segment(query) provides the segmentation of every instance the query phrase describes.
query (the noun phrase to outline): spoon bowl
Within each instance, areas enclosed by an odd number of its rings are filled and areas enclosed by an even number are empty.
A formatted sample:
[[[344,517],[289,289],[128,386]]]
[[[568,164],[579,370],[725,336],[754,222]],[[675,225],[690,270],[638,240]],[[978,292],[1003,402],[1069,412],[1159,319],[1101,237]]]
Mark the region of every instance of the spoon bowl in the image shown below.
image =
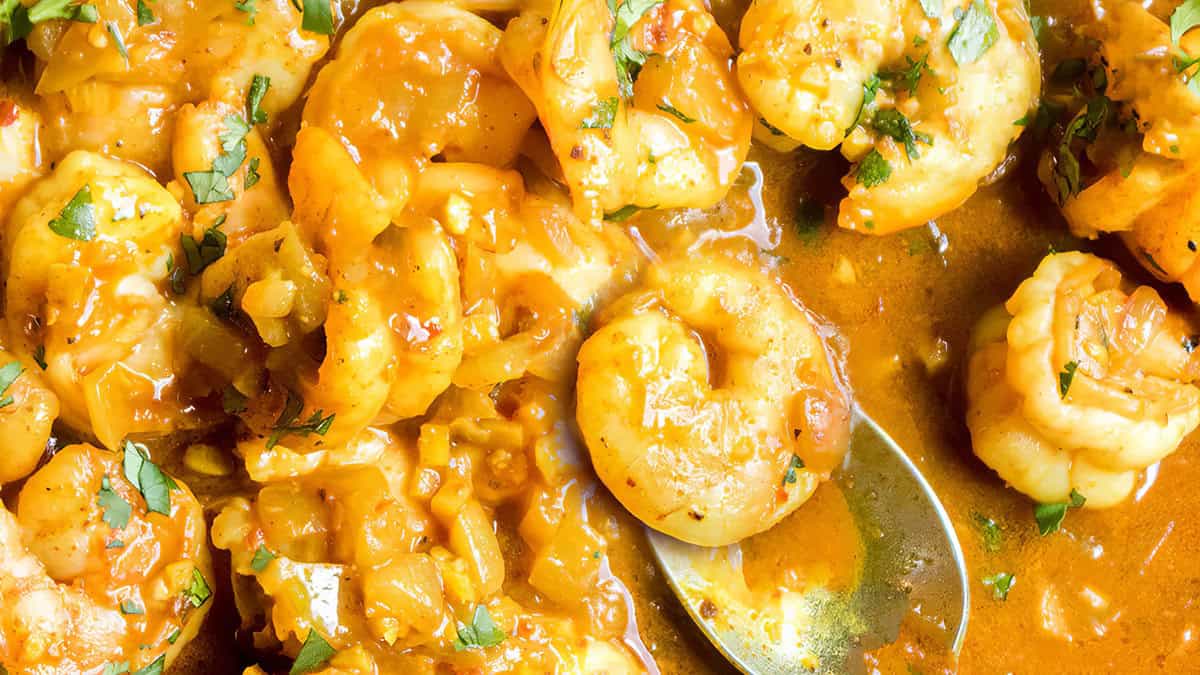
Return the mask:
[[[913,612],[945,635],[947,649],[957,653],[965,637],[970,601],[965,562],[954,528],[935,493],[905,453],[875,422],[859,410],[855,413],[849,453],[832,478],[844,497],[864,545],[861,568],[850,588],[808,590],[770,619],[755,607],[716,607],[706,590],[724,585],[713,577],[714,560],[721,559],[737,568],[740,563],[735,547],[712,549],[687,544],[651,530],[648,539],[668,583],[702,631],[733,666],[750,675],[770,675],[788,673],[850,673],[863,670],[862,654],[896,640],[904,617]]]

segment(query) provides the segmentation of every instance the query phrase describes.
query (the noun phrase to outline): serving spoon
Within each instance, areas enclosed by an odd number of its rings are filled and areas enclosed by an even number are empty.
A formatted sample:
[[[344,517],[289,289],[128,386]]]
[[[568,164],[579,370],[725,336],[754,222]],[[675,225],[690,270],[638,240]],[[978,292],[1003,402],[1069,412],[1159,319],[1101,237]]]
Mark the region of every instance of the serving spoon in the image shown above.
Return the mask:
[[[847,589],[813,589],[795,597],[788,610],[769,620],[755,608],[713,605],[712,591],[729,585],[712,574],[714,560],[736,549],[711,549],[684,543],[649,529],[649,541],[668,583],[695,622],[732,665],[748,675],[772,675],[788,673],[851,673],[864,670],[862,653],[895,641],[904,617],[913,611],[946,635],[946,647],[957,654],[965,636],[969,609],[969,588],[962,549],[943,506],[923,476],[899,446],[861,410],[855,410],[849,454],[832,478],[844,496],[863,543],[862,568]],[[733,553],[733,566],[739,565],[738,553]]]

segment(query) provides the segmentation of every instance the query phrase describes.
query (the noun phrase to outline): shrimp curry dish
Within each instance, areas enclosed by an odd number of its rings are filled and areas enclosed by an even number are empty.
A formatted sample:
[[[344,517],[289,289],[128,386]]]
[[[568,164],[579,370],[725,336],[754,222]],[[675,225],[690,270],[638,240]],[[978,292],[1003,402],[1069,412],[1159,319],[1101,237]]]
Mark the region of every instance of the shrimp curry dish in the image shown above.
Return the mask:
[[[737,600],[776,646],[792,650],[787,673],[1200,673],[1200,523],[1189,495],[1200,479],[1200,192],[1200,0],[0,0],[0,675],[731,673],[736,667],[696,624],[723,621]],[[956,618],[910,598],[884,641],[863,640],[854,619],[819,601],[860,583],[871,542],[890,533],[861,527],[843,491],[860,424],[884,429],[929,488],[962,570],[965,631],[955,640]],[[654,556],[657,537],[732,562],[694,607]],[[848,662],[796,651],[818,624],[845,626]],[[877,508],[910,495],[877,493]]]

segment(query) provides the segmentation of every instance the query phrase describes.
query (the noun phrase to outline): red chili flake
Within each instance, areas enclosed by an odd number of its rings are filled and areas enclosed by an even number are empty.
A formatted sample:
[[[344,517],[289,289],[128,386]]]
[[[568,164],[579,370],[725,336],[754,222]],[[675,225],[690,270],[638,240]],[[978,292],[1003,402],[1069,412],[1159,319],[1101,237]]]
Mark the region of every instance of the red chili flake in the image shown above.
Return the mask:
[[[18,108],[16,102],[10,99],[0,99],[0,127],[6,127],[16,122],[18,118]]]

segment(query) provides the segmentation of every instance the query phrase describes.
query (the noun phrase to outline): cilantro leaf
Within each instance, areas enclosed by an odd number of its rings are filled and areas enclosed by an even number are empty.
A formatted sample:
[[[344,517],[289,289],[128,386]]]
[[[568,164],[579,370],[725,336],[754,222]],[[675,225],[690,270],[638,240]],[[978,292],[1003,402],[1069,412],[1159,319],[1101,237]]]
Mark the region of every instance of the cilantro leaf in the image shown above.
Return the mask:
[[[64,237],[84,241],[91,241],[96,235],[95,209],[93,203],[90,185],[85,184],[67,203],[57,217],[49,221],[48,226],[54,233]]]
[[[255,572],[263,572],[269,564],[276,558],[275,554],[265,547],[264,545],[260,544],[254,554],[251,564],[251,569]]]
[[[234,195],[229,185],[227,177],[219,171],[211,170],[209,171],[200,171],[184,172],[184,177],[192,191],[196,204],[204,204],[230,201],[234,199]]]
[[[998,552],[1002,544],[1002,533],[1000,527],[995,521],[988,517],[976,512],[972,514],[973,521],[980,533],[985,549],[989,552]]]
[[[696,122],[696,119],[686,115],[680,111],[668,102],[664,100],[664,102],[657,104],[657,108],[672,115],[684,123],[689,124]]]
[[[317,670],[325,664],[336,654],[336,650],[314,629],[310,630],[290,670],[288,675],[302,675]]]
[[[642,207],[634,204],[630,204],[620,208],[615,211],[604,214],[604,220],[612,222],[623,222],[639,211],[652,209],[657,207]]]
[[[599,100],[592,105],[592,113],[580,123],[580,129],[612,129],[619,103],[619,98],[614,96]]]
[[[261,177],[258,171],[260,164],[260,158],[254,157],[249,161],[243,183],[243,189],[248,190],[260,181]]]
[[[134,672],[132,675],[162,675],[165,665],[165,661],[166,655],[164,654],[159,656],[156,660],[139,670]]]
[[[983,0],[973,0],[961,17],[948,41],[949,50],[956,63],[961,66],[976,62],[999,38],[999,31],[992,13]]]
[[[857,114],[853,123],[846,129],[845,134],[848,135],[861,123],[868,109],[874,104],[881,82],[880,75],[876,74],[867,79],[863,85],[863,97]]]
[[[476,606],[471,623],[467,625],[459,625],[453,645],[456,652],[465,650],[491,647],[499,644],[505,640],[507,636],[495,623],[484,605],[480,604]]]
[[[155,17],[152,11],[144,0],[137,0],[136,10],[137,24],[139,26],[144,26],[154,23]]]
[[[1081,508],[1086,501],[1085,497],[1075,489],[1071,489],[1068,501],[1045,504],[1039,503],[1034,505],[1034,514],[1040,535],[1045,536],[1058,530],[1065,517],[1068,508]]]
[[[72,0],[41,0],[27,10],[27,18],[30,24],[35,24],[50,20],[57,19],[69,20],[84,23],[98,23],[98,10],[94,5],[86,4],[73,4]]]
[[[28,17],[28,9],[18,0],[0,0],[0,46],[5,46],[28,36],[32,29],[32,24]],[[4,675],[1,670],[0,675]]]
[[[119,607],[122,614],[129,615],[141,615],[145,614],[144,609],[135,602],[128,600],[122,600]]]
[[[106,29],[112,38],[119,53],[128,65],[129,55],[123,38],[116,24],[112,22],[106,22]]]
[[[192,605],[198,608],[202,606],[211,598],[212,594],[211,588],[198,568],[194,568],[191,581],[189,586],[184,592],[184,597],[189,600]]]
[[[991,587],[993,596],[997,600],[1002,601],[1006,600],[1011,589],[1015,585],[1016,577],[1014,574],[1006,572],[1000,572],[982,579],[983,585]]]
[[[273,448],[285,435],[295,435],[306,436],[311,433],[323,436],[327,433],[335,418],[334,412],[324,418],[322,409],[315,410],[306,422],[297,423],[297,419],[304,406],[303,399],[289,390],[285,407],[278,418],[266,445],[267,449]]]
[[[1186,0],[1174,10],[1170,17],[1170,35],[1172,44],[1177,45],[1184,34],[1197,25],[1200,25],[1200,0]]]
[[[22,373],[24,369],[19,361],[13,361],[0,368],[0,397],[0,408],[6,407],[14,402],[13,396],[6,395],[8,389]]]
[[[124,662],[114,663],[106,663],[103,671],[103,675],[121,675],[129,672],[129,661]]]
[[[877,111],[871,124],[876,132],[892,138],[904,146],[907,155],[910,160],[920,158],[916,146],[916,142],[920,141],[927,144],[932,144],[932,137],[914,130],[910,122],[900,111],[892,109],[886,109]]]
[[[267,114],[261,108],[261,104],[270,87],[270,77],[258,74],[254,74],[247,95],[247,115],[251,124],[261,124],[267,122]],[[248,0],[252,5],[255,0]]]
[[[219,225],[214,225],[206,230],[201,240],[197,242],[191,235],[180,234],[180,243],[185,255],[185,260],[188,272],[193,275],[198,275],[210,265],[220,259],[225,254],[227,243],[227,236],[219,229]]]
[[[102,486],[98,494],[98,504],[102,510],[102,519],[110,528],[121,529],[127,525],[132,513],[132,506],[113,490],[108,476],[103,476],[102,481]]]
[[[246,25],[254,25],[257,11],[256,4],[256,0],[246,0],[242,1],[234,0],[234,8],[240,11],[247,13]]]
[[[861,161],[856,170],[856,181],[870,189],[884,183],[889,179],[892,172],[892,166],[876,149],[872,149]]]
[[[905,56],[908,68],[896,71],[879,72],[879,78],[890,81],[894,87],[907,91],[909,96],[915,96],[922,75],[928,68],[927,62],[929,57],[928,52],[919,61],[914,61],[911,57]]]
[[[43,371],[47,369],[48,365],[45,359],[45,346],[40,344],[34,350],[32,357],[35,362],[39,367]]]
[[[802,469],[806,466],[803,461],[798,455],[792,454],[789,464],[784,476],[782,483],[785,486],[789,484],[793,484],[797,482],[797,470]]]
[[[633,94],[633,84],[646,60],[648,54],[633,47],[629,40],[629,34],[634,25],[648,12],[664,2],[664,0],[624,0],[618,7],[617,0],[608,0],[608,6],[615,21],[610,42],[618,77],[619,90],[623,97],[630,98]]]
[[[246,411],[247,397],[232,386],[227,386],[223,392],[222,406],[224,411],[229,414],[234,414]]]
[[[123,468],[125,477],[142,495],[146,502],[148,511],[170,516],[170,491],[177,488],[175,482],[150,460],[148,449],[143,445],[124,440],[123,445]]]
[[[1058,374],[1060,398],[1065,399],[1072,384],[1079,365],[1077,361],[1071,361],[1064,365],[1063,371]]]
[[[332,35],[334,31],[331,6],[331,0],[303,0],[303,8],[302,29],[324,35]]]

